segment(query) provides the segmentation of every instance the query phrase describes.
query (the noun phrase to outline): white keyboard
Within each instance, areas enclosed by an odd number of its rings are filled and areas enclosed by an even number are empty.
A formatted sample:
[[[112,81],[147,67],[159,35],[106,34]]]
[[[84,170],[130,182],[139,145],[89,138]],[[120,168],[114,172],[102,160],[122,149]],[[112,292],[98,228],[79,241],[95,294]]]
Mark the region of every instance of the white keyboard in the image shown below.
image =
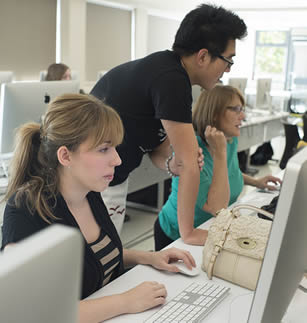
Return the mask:
[[[226,287],[211,282],[207,282],[202,284],[197,283],[193,283],[187,287],[178,295],[171,300],[145,321],[146,323],[161,322],[186,322],[193,323],[200,322],[210,311],[216,307],[218,303],[228,295],[230,288]]]

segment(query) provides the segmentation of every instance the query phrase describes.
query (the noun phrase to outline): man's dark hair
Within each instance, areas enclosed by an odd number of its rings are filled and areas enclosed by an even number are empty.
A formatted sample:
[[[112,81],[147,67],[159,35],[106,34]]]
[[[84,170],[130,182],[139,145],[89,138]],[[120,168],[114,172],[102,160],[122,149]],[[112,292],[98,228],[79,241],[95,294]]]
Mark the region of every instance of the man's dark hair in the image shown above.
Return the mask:
[[[203,48],[206,48],[213,57],[221,54],[226,50],[229,40],[241,39],[247,35],[247,28],[243,20],[233,12],[214,5],[202,4],[195,9],[189,12],[182,21],[176,34],[174,43],[172,48],[174,52],[181,56],[189,56]]]

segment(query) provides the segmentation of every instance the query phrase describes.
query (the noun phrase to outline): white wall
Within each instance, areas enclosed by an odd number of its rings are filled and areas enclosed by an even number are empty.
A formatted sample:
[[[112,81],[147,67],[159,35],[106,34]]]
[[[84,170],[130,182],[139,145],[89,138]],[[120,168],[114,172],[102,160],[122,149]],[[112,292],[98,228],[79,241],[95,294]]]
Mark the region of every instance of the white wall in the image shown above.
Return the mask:
[[[170,48],[174,40],[174,36],[183,14],[177,2],[170,0],[165,0],[168,10],[173,2],[174,11],[163,11],[159,1],[159,10],[153,10],[156,1],[116,0],[111,1],[97,0],[89,0],[90,3],[97,3],[104,6],[116,4],[117,8],[123,5],[131,11],[131,34],[130,39],[120,40],[123,47],[119,49],[117,37],[109,37],[110,33],[101,34],[101,30],[91,32],[92,37],[103,43],[107,39],[107,50],[116,54],[120,49],[126,53],[131,51],[131,58],[138,58],[154,51]],[[93,62],[92,56],[95,51],[91,40],[87,45],[87,25],[87,0],[61,0],[62,6],[61,18],[62,22],[61,35],[61,60],[72,68],[79,71],[81,82],[92,81],[95,73],[94,69],[105,69],[130,59],[126,54],[116,60],[106,56],[96,66],[96,57]],[[253,68],[255,33],[256,29],[287,29],[295,27],[307,27],[307,5],[299,10],[245,10],[236,10],[240,17],[244,19],[248,27],[248,37],[241,42],[237,42],[237,55],[230,76],[246,76],[251,77]],[[48,39],[46,45],[42,44],[39,54],[47,58],[48,63],[44,63],[44,68],[55,59],[55,50],[48,47],[55,40],[46,35]],[[38,50],[30,47],[30,51],[26,55],[25,60],[15,59],[15,65],[24,64],[28,61],[36,60]],[[37,7],[41,13],[50,10],[48,5],[56,0],[51,1],[30,0],[41,4]],[[110,32],[120,32],[122,25],[114,21],[109,21]],[[24,22],[20,19],[14,19],[15,30],[22,30]],[[0,66],[0,70],[11,69],[12,65],[3,60],[3,54]],[[36,22],[33,28],[41,31],[44,22]],[[0,42],[6,28],[2,27],[0,31]],[[4,1],[14,3],[19,0],[1,0],[1,7]],[[30,26],[33,19],[26,19]],[[11,57],[16,57],[14,50]],[[46,49],[49,54],[44,54]],[[29,44],[31,39],[27,37]],[[6,14],[2,12],[2,17]]]
[[[108,7],[96,4],[87,3],[86,44],[86,80],[95,81],[97,80],[97,72],[101,70],[109,70],[115,66],[128,61],[131,60],[131,25],[132,15],[131,11]]]
[[[60,33],[61,43],[61,54],[60,61],[68,65],[72,70],[78,71],[81,83],[85,80],[85,46],[86,10],[86,0],[59,0],[61,5],[61,28],[58,32]]]
[[[55,62],[56,36],[56,0],[29,0],[25,1],[13,0],[0,0],[0,70],[10,70],[14,72],[15,80],[26,80],[24,79],[38,80],[40,70],[45,70],[50,64]]]
[[[167,49],[171,49],[172,47],[177,29],[179,28],[180,22],[179,20],[169,19],[152,15],[148,15],[148,26],[147,45],[148,43],[147,50],[148,54],[158,51]]]

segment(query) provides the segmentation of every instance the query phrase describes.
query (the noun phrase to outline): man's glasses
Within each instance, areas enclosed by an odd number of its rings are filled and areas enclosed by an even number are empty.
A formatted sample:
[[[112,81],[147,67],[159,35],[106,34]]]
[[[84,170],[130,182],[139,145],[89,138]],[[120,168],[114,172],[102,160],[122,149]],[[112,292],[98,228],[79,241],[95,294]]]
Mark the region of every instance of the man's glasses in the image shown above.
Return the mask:
[[[222,55],[217,55],[217,57],[221,59],[226,62],[227,62],[228,65],[226,66],[229,68],[231,68],[234,63],[232,60],[227,58]]]
[[[245,112],[245,106],[229,106],[226,108],[237,113],[238,114],[242,113],[240,112]]]

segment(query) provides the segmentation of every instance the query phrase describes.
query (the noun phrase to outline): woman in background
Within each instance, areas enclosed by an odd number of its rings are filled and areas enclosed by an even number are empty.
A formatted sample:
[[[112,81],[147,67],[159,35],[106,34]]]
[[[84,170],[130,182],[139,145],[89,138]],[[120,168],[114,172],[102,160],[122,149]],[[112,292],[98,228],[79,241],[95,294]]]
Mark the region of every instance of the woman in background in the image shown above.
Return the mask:
[[[212,217],[222,208],[226,208],[231,204],[235,202],[242,191],[244,184],[253,186],[263,189],[276,190],[276,184],[281,183],[281,179],[271,176],[267,176],[257,179],[242,173],[239,167],[237,155],[238,138],[240,134],[240,127],[245,116],[244,111],[245,102],[243,97],[239,90],[230,86],[217,85],[210,91],[203,90],[199,98],[193,111],[192,121],[194,129],[196,133],[199,146],[203,151],[205,164],[200,173],[200,181],[197,201],[195,206],[194,227],[197,227]],[[155,246],[156,250],[160,250],[173,241],[180,237],[183,225],[178,221],[177,214],[177,200],[178,184],[179,178],[172,178],[172,191],[166,203],[163,207],[155,224]]]
[[[66,65],[62,63],[52,63],[48,68],[47,74],[45,80],[47,81],[66,80],[70,80],[72,79],[71,75],[71,71],[69,67]]]
[[[159,269],[178,273],[179,269],[170,262],[182,259],[189,268],[196,265],[189,252],[173,248],[160,252],[146,252],[123,249],[120,239],[103,202],[100,192],[107,188],[113,178],[115,169],[121,162],[115,147],[122,142],[123,128],[120,117],[114,110],[95,98],[87,95],[67,94],[59,97],[50,103],[42,124],[28,123],[21,127],[17,134],[17,145],[12,162],[11,175],[6,198],[7,202],[4,214],[2,249],[23,239],[53,224],[58,223],[78,228],[84,237],[84,248],[82,298],[85,298],[123,273],[124,268],[137,264],[147,264]],[[100,322],[120,314],[140,312],[165,302],[166,292],[164,285],[154,282],[140,282],[141,284],[123,293],[89,300],[80,300],[80,322]]]

